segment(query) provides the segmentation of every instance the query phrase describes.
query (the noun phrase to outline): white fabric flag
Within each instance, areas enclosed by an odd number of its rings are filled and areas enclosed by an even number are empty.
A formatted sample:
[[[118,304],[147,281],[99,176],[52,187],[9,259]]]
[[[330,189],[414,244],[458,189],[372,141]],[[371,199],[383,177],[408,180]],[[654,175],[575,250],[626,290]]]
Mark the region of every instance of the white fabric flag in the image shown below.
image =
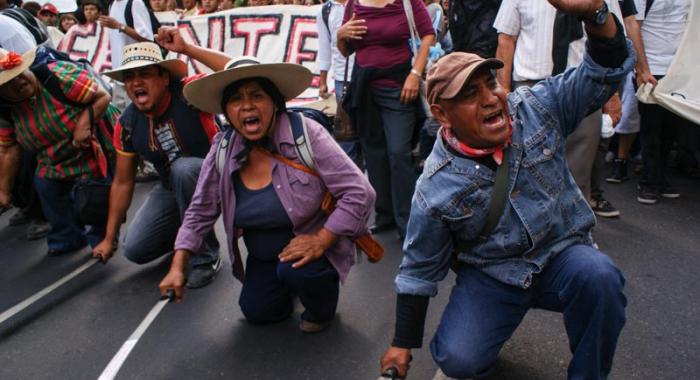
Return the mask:
[[[682,41],[665,77],[659,81],[655,89],[649,84],[645,84],[638,89],[637,94],[639,101],[650,104],[657,104],[695,123],[700,125],[700,71],[697,67],[700,60],[700,7],[697,0],[692,0],[688,21]]]

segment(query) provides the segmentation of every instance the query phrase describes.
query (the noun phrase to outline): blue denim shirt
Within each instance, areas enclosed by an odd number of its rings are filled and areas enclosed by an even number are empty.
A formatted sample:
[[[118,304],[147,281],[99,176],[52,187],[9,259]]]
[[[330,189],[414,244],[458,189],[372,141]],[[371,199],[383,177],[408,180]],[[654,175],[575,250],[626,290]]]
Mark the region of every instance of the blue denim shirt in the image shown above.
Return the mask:
[[[564,149],[566,136],[573,132],[583,118],[606,102],[634,65],[634,51],[627,40],[629,54],[621,68],[606,68],[597,64],[587,54],[580,66],[543,81],[531,88],[519,88],[508,96],[509,111],[513,121],[512,144],[510,150],[509,195],[499,222],[485,241],[475,240],[485,225],[495,176],[494,171],[472,160],[452,154],[439,137],[425,165],[423,173],[417,182],[404,247],[404,257],[395,281],[397,293],[430,296],[437,294],[437,283],[446,276],[455,253],[460,262],[473,266],[501,282],[525,289],[532,284],[533,276],[541,272],[553,257],[571,245],[592,243],[590,232],[595,223],[594,215],[567,168]],[[454,253],[456,239],[473,242],[470,250]]]

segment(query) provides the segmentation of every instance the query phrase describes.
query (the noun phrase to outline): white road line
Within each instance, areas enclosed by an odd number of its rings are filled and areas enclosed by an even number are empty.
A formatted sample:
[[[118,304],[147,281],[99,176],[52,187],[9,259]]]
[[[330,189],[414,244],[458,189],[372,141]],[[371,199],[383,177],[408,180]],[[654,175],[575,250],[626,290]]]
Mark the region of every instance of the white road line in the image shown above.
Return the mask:
[[[169,301],[169,298],[164,298],[159,300],[132,334],[124,343],[98,378],[98,380],[113,380],[130,353],[146,330],[166,305]]]
[[[92,259],[62,278],[23,301],[2,313],[0,316],[0,324],[12,317],[35,302],[72,279],[99,262],[100,260]]]

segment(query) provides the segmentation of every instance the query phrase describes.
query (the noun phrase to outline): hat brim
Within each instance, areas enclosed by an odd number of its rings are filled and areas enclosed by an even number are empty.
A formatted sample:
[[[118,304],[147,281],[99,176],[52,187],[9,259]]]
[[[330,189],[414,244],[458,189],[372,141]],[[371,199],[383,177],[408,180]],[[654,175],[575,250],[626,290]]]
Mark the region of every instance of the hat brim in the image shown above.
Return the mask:
[[[35,59],[36,53],[36,48],[32,48],[32,49],[26,52],[22,56],[22,62],[17,66],[11,69],[5,70],[0,71],[0,87],[13,79],[29,68],[33,63]]]
[[[181,79],[187,76],[187,64],[179,59],[167,59],[160,62],[133,62],[122,66],[114,70],[103,72],[102,74],[120,82],[123,82],[123,73],[129,70],[151,66],[159,66],[166,70],[176,79]]]
[[[501,60],[494,58],[488,58],[477,64],[469,70],[464,70],[460,71],[452,82],[443,92],[444,93],[438,95],[438,98],[443,99],[451,99],[457,96],[467,82],[471,79],[474,74],[484,68],[499,69],[505,66]]]
[[[238,67],[217,72],[189,83],[184,87],[183,94],[189,103],[200,110],[216,114],[222,113],[221,104],[224,89],[234,82],[251,78],[265,78],[271,81],[279,90],[286,100],[294,99],[308,88],[311,83],[313,76],[310,70],[301,65],[286,63],[271,63],[269,64],[257,64],[248,66]]]

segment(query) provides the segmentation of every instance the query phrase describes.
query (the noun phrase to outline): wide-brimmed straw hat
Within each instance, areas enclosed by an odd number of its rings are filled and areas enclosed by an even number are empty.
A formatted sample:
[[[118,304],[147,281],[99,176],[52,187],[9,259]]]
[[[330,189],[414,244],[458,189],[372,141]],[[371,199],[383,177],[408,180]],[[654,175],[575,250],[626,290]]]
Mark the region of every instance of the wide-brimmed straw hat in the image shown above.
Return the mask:
[[[4,49],[0,48],[0,86],[3,85],[19,75],[30,67],[34,61],[35,57],[36,49],[35,47],[21,55],[15,52],[8,51]]]
[[[251,78],[264,78],[270,80],[287,100],[295,98],[309,87],[313,76],[310,70],[301,65],[289,63],[261,63],[256,57],[248,56],[244,56],[230,60],[226,65],[225,69],[189,83],[184,88],[184,96],[191,105],[201,110],[215,114],[222,113],[221,104],[224,89],[234,82]]]
[[[176,59],[164,59],[160,47],[156,44],[152,42],[141,42],[128,45],[123,48],[123,57],[120,68],[102,73],[103,74],[118,81],[123,82],[123,75],[125,71],[154,65],[158,65],[168,71],[171,75],[177,79],[181,79],[187,75],[187,65],[182,60]]]

